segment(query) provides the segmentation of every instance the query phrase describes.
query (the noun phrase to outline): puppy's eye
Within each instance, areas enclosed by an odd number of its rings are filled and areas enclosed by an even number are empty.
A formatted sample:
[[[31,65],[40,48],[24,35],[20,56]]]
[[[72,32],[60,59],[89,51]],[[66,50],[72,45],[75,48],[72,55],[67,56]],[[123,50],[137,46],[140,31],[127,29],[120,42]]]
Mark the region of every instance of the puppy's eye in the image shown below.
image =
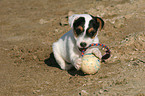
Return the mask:
[[[93,38],[96,34],[96,32],[94,31],[90,31],[92,32],[87,32],[87,36]]]
[[[81,29],[77,28],[75,31],[77,35],[80,35],[82,33]]]

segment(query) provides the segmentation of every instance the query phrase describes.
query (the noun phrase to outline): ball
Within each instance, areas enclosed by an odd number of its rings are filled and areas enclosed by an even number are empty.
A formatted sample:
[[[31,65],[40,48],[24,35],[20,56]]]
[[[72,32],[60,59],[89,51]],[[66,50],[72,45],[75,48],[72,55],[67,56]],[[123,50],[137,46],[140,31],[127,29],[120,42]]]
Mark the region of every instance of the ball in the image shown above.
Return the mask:
[[[82,58],[81,70],[85,73],[88,74],[94,74],[99,70],[100,66],[100,61],[94,54],[90,53],[86,54],[84,54],[84,56]]]

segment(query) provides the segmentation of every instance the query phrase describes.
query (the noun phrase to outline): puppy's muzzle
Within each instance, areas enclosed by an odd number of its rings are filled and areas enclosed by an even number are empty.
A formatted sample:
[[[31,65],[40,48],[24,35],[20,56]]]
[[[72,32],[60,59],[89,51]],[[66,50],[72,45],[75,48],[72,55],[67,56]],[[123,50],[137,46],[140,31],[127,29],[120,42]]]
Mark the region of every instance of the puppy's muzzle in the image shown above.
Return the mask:
[[[78,49],[81,51],[82,53],[82,51],[87,49],[86,45],[87,47],[87,43],[85,42],[81,42],[80,44],[81,48]]]

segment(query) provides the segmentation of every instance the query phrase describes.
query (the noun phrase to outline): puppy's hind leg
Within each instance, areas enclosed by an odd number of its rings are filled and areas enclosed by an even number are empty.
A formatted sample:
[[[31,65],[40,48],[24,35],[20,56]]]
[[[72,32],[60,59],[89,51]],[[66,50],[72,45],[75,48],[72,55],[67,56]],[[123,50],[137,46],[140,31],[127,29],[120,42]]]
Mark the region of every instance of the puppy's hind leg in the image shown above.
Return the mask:
[[[61,69],[66,70],[68,70],[72,68],[74,66],[71,64],[67,64],[66,62],[61,56],[58,51],[57,46],[56,48],[55,44],[53,44],[53,51],[55,59],[59,65],[60,65]]]
[[[59,65],[60,65],[61,69],[66,70],[68,70],[72,68],[72,64],[67,64],[61,56],[56,52],[54,52],[54,55],[55,59]]]

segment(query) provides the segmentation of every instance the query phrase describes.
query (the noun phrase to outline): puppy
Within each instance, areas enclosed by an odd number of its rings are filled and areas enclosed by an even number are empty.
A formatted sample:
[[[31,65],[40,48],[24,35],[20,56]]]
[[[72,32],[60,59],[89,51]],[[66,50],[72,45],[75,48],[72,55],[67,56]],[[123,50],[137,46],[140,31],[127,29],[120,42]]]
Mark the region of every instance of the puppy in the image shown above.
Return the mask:
[[[53,50],[54,56],[58,64],[60,65],[61,69],[65,70],[69,70],[70,69],[74,66],[77,70],[80,70],[82,61],[81,52],[84,48],[86,48],[88,49],[84,52],[86,53],[93,53],[98,57],[101,59],[102,57],[101,53],[97,47],[90,47],[88,48],[89,45],[93,43],[99,43],[99,40],[97,36],[98,32],[98,31],[102,29],[104,25],[104,21],[101,18],[92,16],[93,15],[85,14],[75,14],[69,17],[69,23],[72,29],[61,37],[57,42],[53,43]]]

